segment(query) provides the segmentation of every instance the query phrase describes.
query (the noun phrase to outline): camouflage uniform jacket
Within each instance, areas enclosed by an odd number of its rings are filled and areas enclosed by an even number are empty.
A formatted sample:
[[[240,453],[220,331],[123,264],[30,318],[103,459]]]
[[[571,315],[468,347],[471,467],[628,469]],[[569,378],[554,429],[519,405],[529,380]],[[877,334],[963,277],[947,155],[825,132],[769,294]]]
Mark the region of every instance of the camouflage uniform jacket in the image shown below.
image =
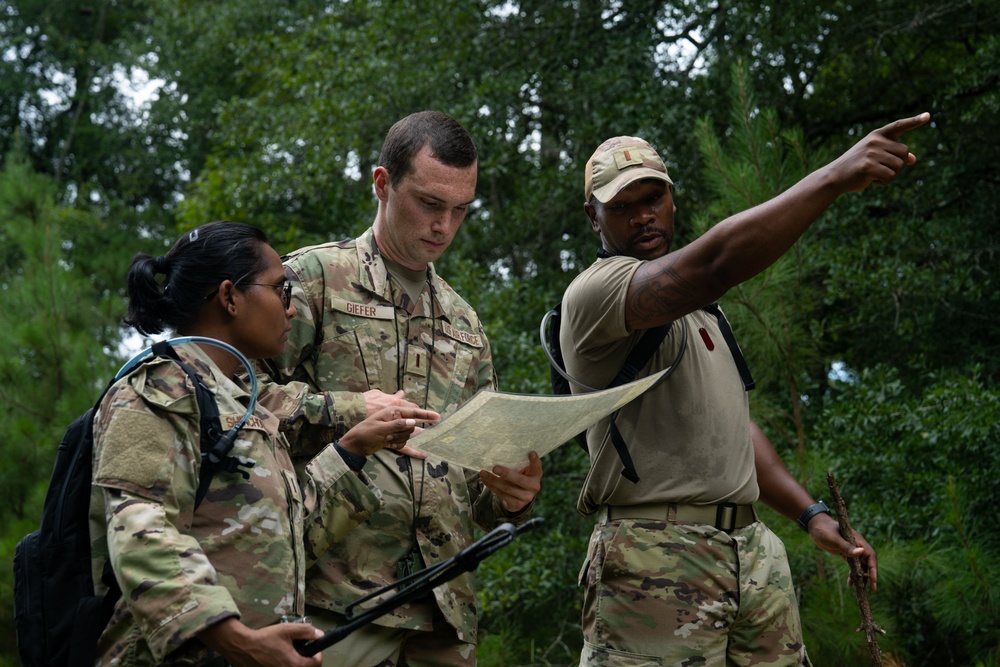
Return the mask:
[[[238,434],[231,455],[254,464],[242,474],[217,471],[201,505],[193,511],[201,464],[199,414],[190,380],[174,361],[155,358],[118,381],[103,400],[95,420],[95,501],[91,510],[91,534],[98,552],[109,553],[123,595],[99,643],[99,665],[200,664],[214,655],[194,637],[211,624],[235,615],[250,627],[261,628],[283,617],[304,615],[304,571],[317,555],[370,515],[380,504],[379,492],[367,480],[350,472],[332,446],[315,458],[298,480],[283,436],[278,433],[278,419],[259,407]],[[215,395],[224,427],[231,427],[243,416],[250,397],[244,386],[227,379],[201,349],[188,345],[178,349],[182,359],[198,372]]]
[[[387,272],[370,228],[361,238],[303,249],[286,258],[286,273],[292,284],[297,313],[283,355],[267,362],[265,372],[278,384],[263,388],[261,401],[292,428],[291,439],[293,454],[312,455],[316,445],[338,435],[365,416],[364,392],[373,388],[391,394],[402,388],[407,400],[445,414],[455,409],[481,389],[497,387],[489,344],[476,312],[428,265],[427,282],[415,303]],[[503,520],[519,521],[531,514],[527,508],[515,518],[506,516],[498,500],[481,486],[477,473],[431,457],[422,462],[385,449],[369,457],[365,470],[383,493],[385,504],[369,521],[332,548],[308,574],[307,603],[343,613],[347,605],[374,589],[392,582],[404,571],[396,568],[416,544],[424,565],[438,564],[472,543],[474,522],[487,530]],[[475,573],[466,573],[433,590],[437,604],[462,641],[476,641]],[[418,600],[374,621],[388,627],[430,630],[433,603]]]

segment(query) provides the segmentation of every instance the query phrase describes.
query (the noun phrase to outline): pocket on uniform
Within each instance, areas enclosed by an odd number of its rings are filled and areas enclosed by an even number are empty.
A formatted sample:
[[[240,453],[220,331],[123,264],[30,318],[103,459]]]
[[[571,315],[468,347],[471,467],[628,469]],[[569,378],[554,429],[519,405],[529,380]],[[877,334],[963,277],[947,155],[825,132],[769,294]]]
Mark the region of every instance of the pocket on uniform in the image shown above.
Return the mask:
[[[595,526],[588,544],[588,548],[585,560],[578,575],[578,586],[584,586],[588,581],[588,572],[592,563],[593,563],[600,545],[601,530],[601,526]]]
[[[660,667],[663,663],[660,657],[624,652],[597,645],[584,641],[584,646],[581,652],[580,667]]]
[[[300,483],[294,471],[283,469],[281,472],[285,487],[288,500],[291,521],[302,521],[304,514],[304,506]]]
[[[392,340],[394,333],[389,333],[386,339],[386,332],[380,329],[381,320],[356,322],[350,327],[343,321],[331,331],[325,332],[321,357],[317,366],[318,384],[321,386],[332,381],[345,391],[365,391],[372,388],[382,389],[387,386],[383,371],[383,354],[395,354],[395,347],[385,347],[383,339]]]
[[[452,365],[448,376],[452,379],[444,390],[443,401],[438,405],[445,405],[447,410],[457,407],[462,400],[466,387],[470,382],[470,374],[474,353],[472,348],[449,339],[446,343],[454,345],[453,361],[446,355],[440,355],[436,347],[434,357],[446,359]],[[471,384],[476,383],[473,378]]]
[[[585,582],[585,578],[591,561],[589,557],[585,559],[585,560],[579,572],[578,577],[578,586],[583,586]]]

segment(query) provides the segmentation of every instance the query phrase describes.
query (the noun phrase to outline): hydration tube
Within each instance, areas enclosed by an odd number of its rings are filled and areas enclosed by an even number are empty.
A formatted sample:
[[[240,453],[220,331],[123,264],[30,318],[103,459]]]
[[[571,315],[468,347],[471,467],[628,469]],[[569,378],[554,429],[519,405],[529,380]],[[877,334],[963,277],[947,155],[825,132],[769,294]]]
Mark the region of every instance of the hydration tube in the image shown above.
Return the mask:
[[[547,334],[549,320],[556,314],[556,310],[550,310],[542,317],[539,335],[542,348],[551,366],[562,378],[588,392],[595,392],[601,390],[589,386],[571,376],[557,361],[552,354]],[[663,376],[656,381],[653,386],[661,382],[671,375],[677,368],[685,353],[688,335],[688,327],[686,319],[682,317],[680,321],[682,330],[682,335],[678,351],[674,359],[667,368]]]
[[[187,343],[195,343],[215,346],[228,352],[238,359],[247,371],[251,389],[249,405],[241,420],[228,432],[235,434],[249,419],[255,409],[258,393],[258,386],[256,374],[250,361],[238,349],[227,343],[213,338],[200,336],[183,336],[164,341],[166,345],[172,347]],[[152,351],[152,346],[140,352],[134,356],[122,366],[115,376],[115,382],[134,368],[146,358]]]

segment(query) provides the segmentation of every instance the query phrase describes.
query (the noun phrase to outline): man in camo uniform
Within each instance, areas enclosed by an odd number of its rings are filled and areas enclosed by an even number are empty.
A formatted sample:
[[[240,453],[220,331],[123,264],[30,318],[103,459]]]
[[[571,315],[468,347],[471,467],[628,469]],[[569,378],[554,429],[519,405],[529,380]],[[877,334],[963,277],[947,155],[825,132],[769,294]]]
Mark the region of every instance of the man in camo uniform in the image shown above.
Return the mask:
[[[896,139],[930,119],[924,114],[877,129],[832,163],[814,172],[776,198],[721,222],[687,247],[671,252],[675,209],[672,186],[664,161],[646,141],[632,137],[615,137],[600,145],[585,166],[585,211],[603,243],[596,262],[573,281],[564,294],[560,343],[568,373],[589,387],[607,387],[647,329],[673,324],[640,376],[668,368],[678,356],[684,328],[688,332],[685,354],[670,377],[624,408],[615,421],[638,475],[622,480],[624,461],[611,440],[608,418],[587,432],[592,466],[577,503],[580,512],[599,516],[580,578],[584,589],[582,666],[696,665],[808,665],[788,563],[782,543],[756,516],[753,504],[759,499],[799,524],[820,548],[842,556],[860,557],[875,590],[877,560],[871,547],[856,533],[858,548],[840,537],[836,520],[791,477],[762,431],[750,420],[745,380],[733,359],[742,357],[723,319],[705,308],[732,287],[752,277],[776,261],[840,194],[891,181],[916,158]]]
[[[455,120],[439,112],[419,112],[396,123],[388,134],[372,179],[379,207],[372,227],[356,239],[298,250],[285,259],[298,312],[283,355],[268,362],[264,370],[276,384],[265,387],[261,401],[290,424],[293,448],[298,455],[312,455],[315,447],[385,404],[416,404],[446,415],[482,389],[497,387],[490,347],[477,313],[436,273],[433,264],[450,244],[476,194],[477,154],[471,138]],[[313,624],[328,630],[345,624],[344,608],[365,594],[412,572],[448,559],[473,541],[473,523],[487,529],[503,521],[524,522],[540,485],[541,465],[536,454],[524,470],[470,471],[430,457],[425,460],[381,452],[357,463],[383,493],[384,509],[335,545],[307,575],[307,611]],[[324,664],[358,667],[402,665],[474,665],[477,623],[473,572],[436,588],[432,594],[380,618],[324,651]]]

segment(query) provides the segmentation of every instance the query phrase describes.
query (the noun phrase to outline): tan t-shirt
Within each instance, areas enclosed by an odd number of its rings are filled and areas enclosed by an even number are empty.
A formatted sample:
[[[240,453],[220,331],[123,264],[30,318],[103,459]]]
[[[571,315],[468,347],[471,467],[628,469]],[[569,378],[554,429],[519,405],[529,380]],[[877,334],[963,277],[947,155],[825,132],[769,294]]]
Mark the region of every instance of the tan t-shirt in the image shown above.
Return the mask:
[[[609,436],[609,419],[603,419],[587,431],[592,467],[578,501],[578,510],[588,515],[604,504],[624,506],[656,502],[703,504],[756,502],[759,494],[754,465],[754,454],[749,429],[748,399],[732,355],[714,316],[700,309],[673,323],[672,329],[639,377],[661,370],[672,363],[681,347],[684,320],[688,329],[685,353],[672,375],[621,410],[616,423],[627,445],[641,481],[635,484],[621,476],[622,464]],[[624,319],[624,303],[630,280],[642,261],[627,256],[599,260],[573,281],[564,294],[560,344],[568,373],[590,387],[604,388],[611,382],[644,331],[627,332]],[[585,391],[571,384],[574,393]]]

